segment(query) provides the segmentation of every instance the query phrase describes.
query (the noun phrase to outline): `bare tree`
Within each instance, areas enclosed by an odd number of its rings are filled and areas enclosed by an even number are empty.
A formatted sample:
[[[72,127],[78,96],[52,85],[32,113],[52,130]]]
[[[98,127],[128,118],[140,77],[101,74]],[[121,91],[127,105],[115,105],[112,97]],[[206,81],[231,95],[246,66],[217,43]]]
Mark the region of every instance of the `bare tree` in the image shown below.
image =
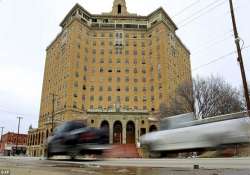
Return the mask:
[[[181,114],[183,113],[194,112],[197,118],[204,118],[231,113],[234,112],[238,112],[244,109],[244,106],[241,99],[240,91],[233,87],[221,78],[212,76],[207,78],[201,78],[197,77],[197,78],[193,80],[193,84],[186,82],[182,83],[176,90],[176,96],[170,100],[172,102],[168,106],[163,104],[160,108],[161,113],[161,117],[163,117]]]
[[[171,96],[170,103],[168,105],[164,103],[160,104],[160,116],[161,118],[185,113],[194,112],[195,110],[194,105],[193,86],[191,82],[187,81],[185,81],[178,87],[176,91],[176,95]]]

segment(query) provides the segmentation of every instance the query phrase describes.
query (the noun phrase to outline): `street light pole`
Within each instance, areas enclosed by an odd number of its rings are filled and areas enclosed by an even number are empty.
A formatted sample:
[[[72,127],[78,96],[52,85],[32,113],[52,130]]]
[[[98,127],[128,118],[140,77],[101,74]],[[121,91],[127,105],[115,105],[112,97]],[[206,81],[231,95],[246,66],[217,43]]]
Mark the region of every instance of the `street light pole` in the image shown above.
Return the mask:
[[[17,152],[18,142],[19,136],[20,122],[21,118],[22,119],[24,118],[19,116],[17,117],[18,119],[18,130],[16,142],[16,154]]]
[[[234,11],[233,4],[232,0],[229,0],[231,16],[232,18],[233,29],[235,38],[235,42],[237,49],[238,56],[238,60],[240,67],[241,73],[243,84],[244,91],[246,102],[248,114],[250,117],[250,102],[248,88],[245,72],[243,60],[241,50],[242,48],[240,46],[240,39],[238,34],[236,22],[235,17]]]

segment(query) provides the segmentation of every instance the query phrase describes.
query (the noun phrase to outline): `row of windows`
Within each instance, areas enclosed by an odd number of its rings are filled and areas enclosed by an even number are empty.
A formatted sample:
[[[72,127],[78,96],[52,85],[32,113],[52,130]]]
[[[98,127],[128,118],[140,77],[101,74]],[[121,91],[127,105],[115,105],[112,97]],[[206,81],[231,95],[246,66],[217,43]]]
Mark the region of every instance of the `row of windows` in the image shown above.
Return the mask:
[[[122,63],[121,59],[119,58],[117,58],[116,61],[117,64]],[[104,58],[101,58],[99,63],[104,64],[105,63]],[[129,64],[130,63],[129,59],[125,59],[124,62],[125,64]],[[138,64],[139,61],[136,59],[134,59],[133,62],[134,64]],[[113,63],[113,61],[111,57],[108,61],[108,63]],[[96,63],[96,58],[93,58],[92,61],[92,63]],[[146,64],[146,62],[147,61],[143,60],[142,59],[141,64]],[[86,58],[85,61],[88,61]],[[131,62],[132,64],[132,61]]]
[[[114,69],[110,68],[106,70],[108,71],[107,72],[111,73],[114,72],[120,73],[121,71],[121,69],[117,68],[117,69],[113,71],[113,70]],[[139,73],[139,69],[138,68],[134,68],[133,71],[135,73]],[[129,73],[131,70],[129,68],[125,68],[125,73]],[[88,67],[86,66],[85,65],[83,69],[86,73],[88,71]],[[150,68],[150,72],[153,72],[154,71],[154,67],[152,65]],[[105,72],[103,67],[102,66],[99,70],[99,72]],[[141,72],[144,73],[146,73],[146,69],[144,68],[142,68]],[[94,67],[92,70],[92,73],[95,73],[96,72]],[[158,69],[158,73],[160,74],[160,66]],[[75,77],[77,77],[80,75],[78,74],[79,75]]]
[[[123,89],[127,92],[131,91],[130,90],[129,86],[127,86]],[[133,88],[134,92],[138,92],[140,89],[141,88],[135,87]],[[96,89],[94,88],[96,87],[92,86],[90,87],[90,91],[94,92],[93,91]],[[112,87],[110,85],[108,88],[107,86],[107,91],[112,91]],[[150,91],[154,91],[156,89],[154,88],[156,87],[152,86],[150,87]],[[103,86],[100,86],[99,89],[99,91],[104,91],[104,90]],[[148,90],[146,89],[148,88],[144,87],[142,89],[143,92],[145,92]],[[118,87],[117,86],[116,91],[121,91],[121,89],[122,88]],[[162,88],[161,84],[160,86],[159,84],[159,90],[163,89]],[[86,90],[86,86],[84,85],[83,84],[83,89]]]
[[[128,96],[126,96],[125,98],[124,96],[124,100],[127,102],[128,102],[132,99]],[[123,100],[122,99],[120,96],[118,96],[114,99],[119,102]],[[132,98],[134,102],[138,102],[139,100],[137,96],[134,96],[136,97]],[[99,96],[98,99],[99,101],[103,101],[104,99],[104,97],[103,96]],[[94,101],[95,100],[95,96],[90,96],[90,101]],[[112,101],[112,97],[110,96],[108,96],[107,99],[108,101]],[[153,96],[150,97],[151,101],[154,101],[155,99],[155,97]],[[147,98],[145,97],[144,96],[142,101],[145,102],[147,101]],[[162,96],[160,93],[159,98],[162,98]]]
[[[132,109],[136,110],[140,110],[141,108],[137,106],[132,107],[134,108],[128,106],[124,106],[120,109],[127,110],[134,110]],[[98,110],[103,110],[104,109],[105,111],[106,107],[105,109],[103,106],[98,106]],[[114,109],[114,107],[110,105],[111,106],[107,106],[109,107],[106,109],[110,110]],[[142,108],[143,110],[147,110],[147,106],[143,106]],[[90,105],[90,109],[94,110],[92,109],[94,109],[94,105]],[[156,109],[152,108],[150,109],[153,111]]]
[[[132,46],[137,47],[138,44],[135,40],[132,44]],[[93,41],[92,44],[93,46],[97,46],[98,41],[97,43],[97,41]],[[100,41],[100,45],[103,46],[104,46],[106,42],[104,41]],[[113,41],[109,41],[109,46],[113,46],[114,45]],[[141,47],[145,47],[146,46],[145,42],[141,42]],[[125,46],[130,46],[129,42],[127,41],[125,41]],[[115,45],[118,46],[116,45],[122,46],[119,44],[122,44],[123,46],[123,44],[119,42],[120,43],[116,42]],[[151,43],[150,41],[148,45],[152,45],[152,41]],[[80,44],[79,44],[77,46],[80,50]],[[156,47],[161,47],[159,45]]]
[[[115,53],[118,55],[124,54],[123,53],[123,48],[116,47],[115,49]],[[102,55],[106,54],[105,53],[105,50],[104,49],[100,49],[99,53]],[[133,55],[137,55],[139,54],[137,50],[134,50],[133,53]],[[129,55],[130,54],[129,50],[125,50],[125,55]],[[109,49],[108,53],[111,54],[113,54],[113,49]],[[141,55],[145,55],[146,54],[145,50],[142,50],[141,53]],[[97,53],[96,49],[93,49],[92,52],[94,55]],[[147,51],[149,52],[149,55],[152,55],[153,54],[152,50]]]
[[[126,33],[125,36],[125,38],[140,38],[138,37],[143,38],[145,38],[145,34],[143,34],[139,35],[135,33],[133,34]],[[104,33],[96,34],[98,33],[93,32],[93,37],[108,37],[112,38],[114,37],[113,33],[106,34]],[[119,32],[116,32],[115,35],[116,38],[123,38],[123,33]],[[152,34],[148,34],[148,37],[151,38],[152,36]]]

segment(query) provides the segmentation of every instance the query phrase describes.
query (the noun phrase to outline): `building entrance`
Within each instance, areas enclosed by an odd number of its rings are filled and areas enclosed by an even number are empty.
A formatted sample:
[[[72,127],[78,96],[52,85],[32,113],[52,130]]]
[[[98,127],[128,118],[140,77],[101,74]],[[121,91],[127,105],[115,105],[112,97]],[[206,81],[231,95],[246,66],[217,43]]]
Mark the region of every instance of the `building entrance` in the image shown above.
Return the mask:
[[[135,125],[133,121],[129,121],[127,124],[126,129],[126,143],[129,144],[134,144],[135,142]]]
[[[113,144],[122,144],[122,123],[120,121],[116,121],[114,124],[113,129]]]

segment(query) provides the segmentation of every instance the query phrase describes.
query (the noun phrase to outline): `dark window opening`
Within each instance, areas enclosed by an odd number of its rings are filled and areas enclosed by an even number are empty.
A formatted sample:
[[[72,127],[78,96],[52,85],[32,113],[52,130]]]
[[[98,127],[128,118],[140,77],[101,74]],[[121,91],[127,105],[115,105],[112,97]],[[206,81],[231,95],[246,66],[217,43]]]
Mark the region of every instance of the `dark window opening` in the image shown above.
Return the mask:
[[[118,14],[121,14],[121,5],[119,3],[118,8]]]

